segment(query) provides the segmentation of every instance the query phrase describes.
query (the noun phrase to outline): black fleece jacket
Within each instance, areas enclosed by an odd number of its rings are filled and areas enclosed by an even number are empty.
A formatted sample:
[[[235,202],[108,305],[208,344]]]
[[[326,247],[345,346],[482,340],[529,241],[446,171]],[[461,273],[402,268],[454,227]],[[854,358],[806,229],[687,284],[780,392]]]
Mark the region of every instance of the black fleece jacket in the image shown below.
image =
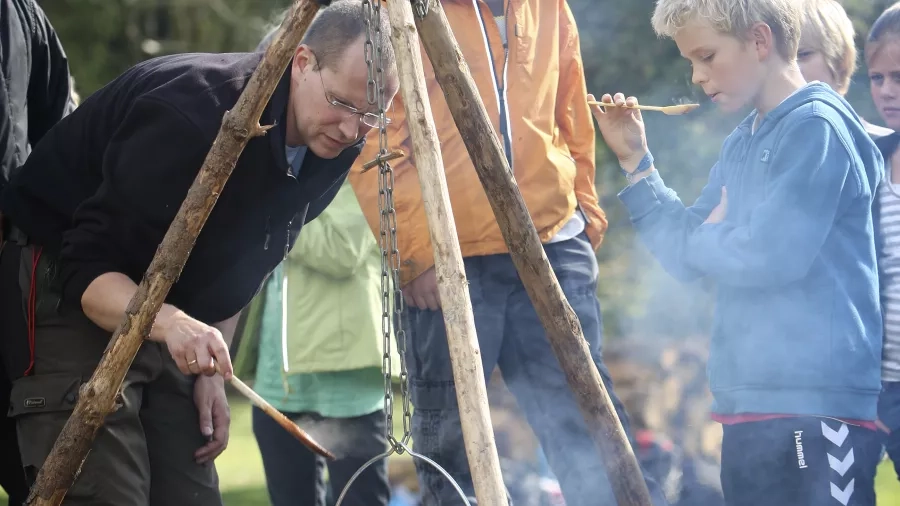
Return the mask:
[[[64,300],[79,305],[84,290],[98,276],[107,272],[120,272],[139,282],[193,182],[219,130],[224,112],[233,106],[261,60],[262,53],[184,54],[154,58],[135,66],[84,101],[82,105],[53,128],[38,145],[0,199],[0,210],[36,244],[59,256]],[[332,201],[364,143],[364,139],[329,161],[307,152],[297,180],[289,171],[285,151],[285,129],[290,70],[286,70],[262,116],[261,124],[277,124],[264,136],[250,139],[166,301],[207,324],[221,321],[239,312],[259,289],[262,282],[293,245],[302,225],[316,217]]]

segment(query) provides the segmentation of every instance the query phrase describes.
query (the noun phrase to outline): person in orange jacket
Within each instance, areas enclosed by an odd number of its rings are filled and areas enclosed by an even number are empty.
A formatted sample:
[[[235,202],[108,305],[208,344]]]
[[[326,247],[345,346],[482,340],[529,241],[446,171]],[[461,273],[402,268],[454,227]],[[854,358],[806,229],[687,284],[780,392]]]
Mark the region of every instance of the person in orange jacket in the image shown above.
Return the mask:
[[[442,0],[442,6],[466,60],[561,287],[579,319],[593,359],[611,393],[617,412],[630,436],[628,418],[612,387],[601,357],[602,330],[600,305],[597,297],[598,267],[595,253],[608,225],[594,185],[595,165],[595,133],[589,109],[577,27],[572,13],[565,0]],[[426,56],[424,70],[460,244],[464,258],[485,376],[498,367],[537,435],[570,505],[615,503],[604,469],[573,395],[514,266],[490,206]],[[472,498],[474,494],[464,446],[424,207],[411,151],[411,140],[398,94],[387,130],[389,148],[403,150],[407,156],[394,163],[394,196],[401,261],[401,283],[408,308],[404,323],[407,339],[407,359],[414,407],[413,438],[416,449],[444,467]],[[380,143],[371,137],[349,177],[372,230],[379,234],[377,170],[363,173],[361,163],[374,158]],[[462,504],[455,491],[433,467],[418,463],[425,504]],[[655,504],[665,504],[657,483],[647,479]]]

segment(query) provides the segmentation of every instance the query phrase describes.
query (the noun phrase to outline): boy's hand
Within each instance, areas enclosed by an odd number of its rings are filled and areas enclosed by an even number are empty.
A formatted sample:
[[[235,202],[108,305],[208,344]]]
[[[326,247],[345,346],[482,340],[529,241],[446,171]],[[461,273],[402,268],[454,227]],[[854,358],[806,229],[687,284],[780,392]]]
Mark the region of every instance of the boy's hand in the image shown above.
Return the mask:
[[[628,172],[634,171],[648,150],[643,121],[640,110],[617,107],[608,107],[604,113],[600,105],[591,105],[592,111],[604,140],[617,157],[622,168]],[[637,105],[638,101],[634,96],[626,99],[622,93],[616,93],[614,97],[604,94],[600,102],[623,105]],[[592,101],[597,100],[590,93],[587,100]]]
[[[704,223],[708,223],[713,224],[722,222],[727,214],[727,191],[725,186],[722,186],[720,203],[714,208]]]

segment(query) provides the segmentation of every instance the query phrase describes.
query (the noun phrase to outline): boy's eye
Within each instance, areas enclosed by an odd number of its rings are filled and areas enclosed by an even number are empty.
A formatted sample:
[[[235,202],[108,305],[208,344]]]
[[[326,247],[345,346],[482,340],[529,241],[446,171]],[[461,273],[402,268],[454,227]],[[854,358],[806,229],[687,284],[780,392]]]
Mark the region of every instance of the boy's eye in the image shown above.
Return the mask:
[[[701,61],[706,62],[711,62],[715,55],[715,53],[711,53],[707,55],[702,57],[701,60]]]
[[[883,81],[883,76],[880,74],[873,74],[869,76],[870,81],[874,83],[879,84]]]
[[[812,56],[813,52],[808,50],[803,50],[799,51],[797,56],[798,60],[805,60]]]

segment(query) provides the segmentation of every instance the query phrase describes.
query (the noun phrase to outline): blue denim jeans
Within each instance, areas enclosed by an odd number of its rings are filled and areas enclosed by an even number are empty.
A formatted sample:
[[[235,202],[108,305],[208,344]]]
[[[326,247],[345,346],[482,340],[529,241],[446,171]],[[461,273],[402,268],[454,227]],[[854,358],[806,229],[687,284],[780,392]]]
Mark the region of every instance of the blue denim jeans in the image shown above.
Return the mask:
[[[568,505],[616,505],[602,462],[557,359],[509,255],[501,254],[464,259],[485,378],[498,366],[505,381],[539,440],[552,470],[559,480]],[[436,461],[456,480],[474,505],[474,491],[465,450],[442,312],[409,308],[406,313],[407,351],[406,358],[414,410],[412,431],[414,450]],[[629,424],[622,404],[613,393],[609,375],[601,360],[602,331],[600,306],[596,295],[598,272],[596,257],[587,236],[583,233],[573,239],[546,245],[545,251],[568,301],[578,317],[591,354],[631,440]],[[417,460],[416,466],[423,493],[423,506],[464,504],[451,484],[431,466]],[[660,488],[652,479],[646,478],[655,505],[666,504]]]

